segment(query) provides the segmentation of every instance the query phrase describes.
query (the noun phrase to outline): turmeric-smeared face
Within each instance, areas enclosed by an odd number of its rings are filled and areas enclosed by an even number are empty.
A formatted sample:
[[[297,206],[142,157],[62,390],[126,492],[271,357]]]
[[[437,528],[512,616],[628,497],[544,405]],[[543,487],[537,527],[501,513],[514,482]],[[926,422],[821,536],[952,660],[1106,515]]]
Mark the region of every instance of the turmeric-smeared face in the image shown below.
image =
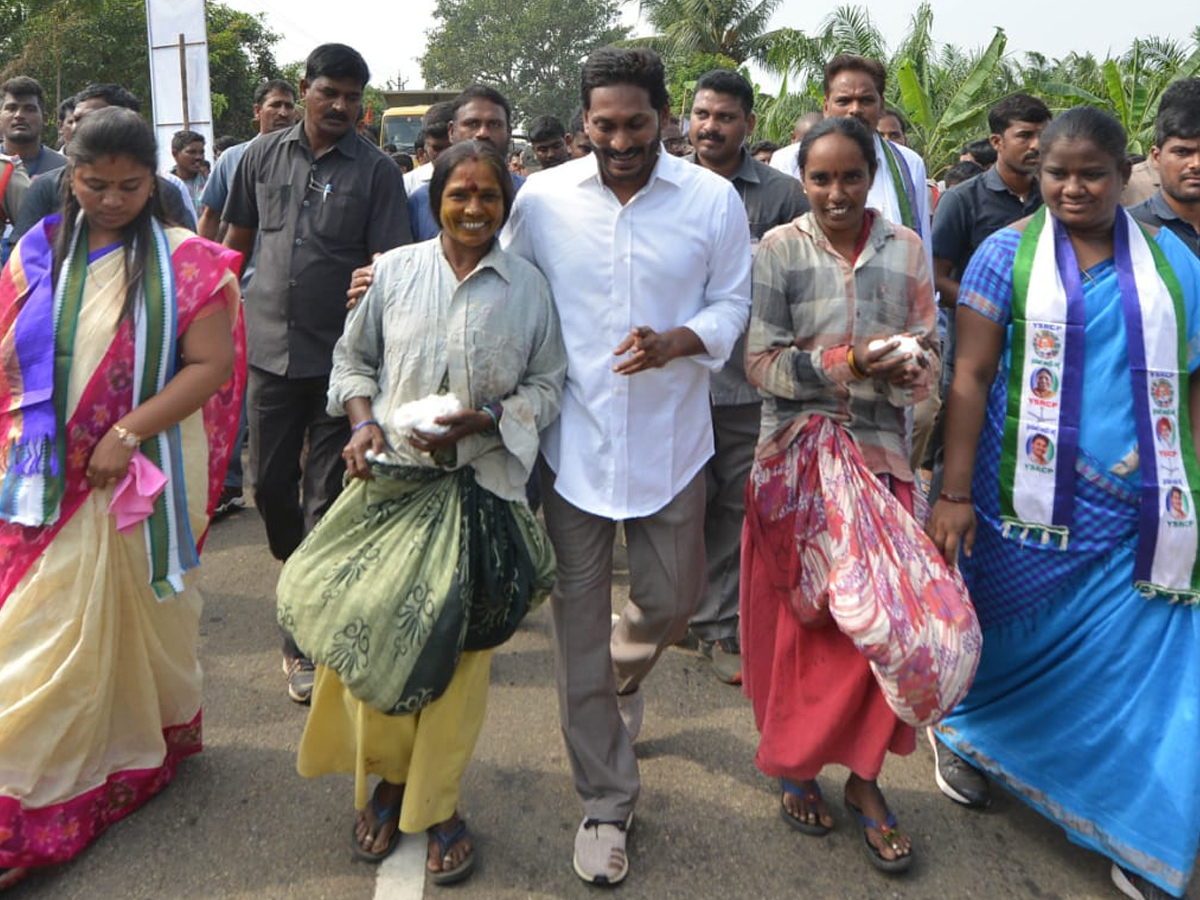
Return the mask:
[[[492,166],[481,160],[467,159],[455,167],[449,176],[443,191],[440,215],[444,237],[456,243],[472,248],[486,246],[502,226],[504,215],[504,196]]]

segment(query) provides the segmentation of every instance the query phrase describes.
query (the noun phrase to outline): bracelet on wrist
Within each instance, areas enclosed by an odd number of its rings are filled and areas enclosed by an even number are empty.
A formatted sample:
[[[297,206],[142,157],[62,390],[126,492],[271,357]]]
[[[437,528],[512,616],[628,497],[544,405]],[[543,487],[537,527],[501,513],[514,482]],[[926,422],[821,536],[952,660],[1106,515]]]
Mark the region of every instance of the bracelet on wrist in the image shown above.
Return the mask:
[[[847,351],[847,364],[853,377],[859,380],[863,380],[868,378],[868,373],[859,366],[855,358],[853,346]]]
[[[136,449],[142,442],[142,438],[120,424],[113,424],[112,429],[117,436],[121,444],[127,448],[132,449]]]
[[[373,419],[367,419],[359,422],[352,426],[351,433],[356,433],[364,427],[371,426],[380,427],[378,422]]]
[[[492,435],[498,432],[500,418],[502,414],[502,408],[497,404],[488,404],[482,407],[481,411],[487,414],[490,418],[492,423],[489,429],[485,430],[484,434]]]
[[[973,502],[970,493],[962,494],[944,491],[939,496],[940,499],[953,504],[970,504]]]

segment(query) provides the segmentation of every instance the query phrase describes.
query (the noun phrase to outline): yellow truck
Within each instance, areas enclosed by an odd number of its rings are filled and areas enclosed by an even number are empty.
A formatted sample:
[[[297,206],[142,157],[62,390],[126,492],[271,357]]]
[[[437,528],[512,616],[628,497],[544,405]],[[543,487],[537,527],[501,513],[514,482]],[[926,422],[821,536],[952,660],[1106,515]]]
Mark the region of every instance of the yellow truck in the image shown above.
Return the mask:
[[[406,152],[411,151],[416,137],[422,126],[422,117],[434,103],[452,99],[458,95],[459,90],[430,90],[383,91],[387,106],[382,116],[380,127],[380,146],[391,144]]]

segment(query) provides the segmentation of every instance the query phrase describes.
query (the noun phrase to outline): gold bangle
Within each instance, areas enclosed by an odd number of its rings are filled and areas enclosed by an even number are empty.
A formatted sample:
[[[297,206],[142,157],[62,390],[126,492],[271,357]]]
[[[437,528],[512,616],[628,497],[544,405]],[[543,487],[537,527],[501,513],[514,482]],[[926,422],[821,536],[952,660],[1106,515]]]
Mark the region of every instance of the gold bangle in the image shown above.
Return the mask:
[[[868,377],[868,373],[860,368],[855,360],[853,346],[848,350],[847,357],[847,363],[852,375],[859,380],[863,380]]]
[[[118,437],[122,445],[128,448],[133,449],[137,448],[142,441],[142,438],[119,424],[113,424],[112,429]]]

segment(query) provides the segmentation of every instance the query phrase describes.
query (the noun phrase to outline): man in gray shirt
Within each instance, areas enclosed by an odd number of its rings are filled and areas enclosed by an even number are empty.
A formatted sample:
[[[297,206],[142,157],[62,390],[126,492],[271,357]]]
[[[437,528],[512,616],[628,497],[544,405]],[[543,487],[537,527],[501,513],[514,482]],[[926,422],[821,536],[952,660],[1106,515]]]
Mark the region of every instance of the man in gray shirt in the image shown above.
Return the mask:
[[[712,660],[714,675],[727,684],[741,683],[739,628],[740,542],[744,514],[743,495],[759,434],[761,398],[745,377],[743,361],[745,349],[743,333],[724,368],[710,377],[715,451],[706,468],[708,494],[704,528],[709,585],[690,623],[690,630],[698,639],[701,652]],[[730,70],[712,70],[697,80],[690,121],[690,136],[695,147],[694,162],[730,180],[743,201],[749,223],[752,249],[769,229],[787,223],[810,208],[800,181],[751,157],[744,145],[755,124],[753,87],[739,74]]]
[[[1156,118],[1156,138],[1150,155],[1160,175],[1160,188],[1148,199],[1128,210],[1132,215],[1145,224],[1170,230],[1200,258],[1200,77],[1175,82],[1164,93]]]
[[[359,52],[341,44],[324,44],[310,54],[299,90],[306,110],[299,125],[260,138],[247,148],[235,175],[222,218],[229,224],[224,243],[248,258],[259,236],[256,271],[246,293],[245,309],[249,357],[248,420],[256,505],[264,520],[272,554],[285,560],[340,492],[344,468],[341,452],[350,438],[347,420],[326,414],[326,396],[334,344],[341,335],[346,314],[346,289],[354,269],[368,264],[373,256],[411,240],[401,171],[393,161],[355,132],[369,70]],[[306,704],[312,694],[313,666],[288,635],[283,645],[291,699]]]

